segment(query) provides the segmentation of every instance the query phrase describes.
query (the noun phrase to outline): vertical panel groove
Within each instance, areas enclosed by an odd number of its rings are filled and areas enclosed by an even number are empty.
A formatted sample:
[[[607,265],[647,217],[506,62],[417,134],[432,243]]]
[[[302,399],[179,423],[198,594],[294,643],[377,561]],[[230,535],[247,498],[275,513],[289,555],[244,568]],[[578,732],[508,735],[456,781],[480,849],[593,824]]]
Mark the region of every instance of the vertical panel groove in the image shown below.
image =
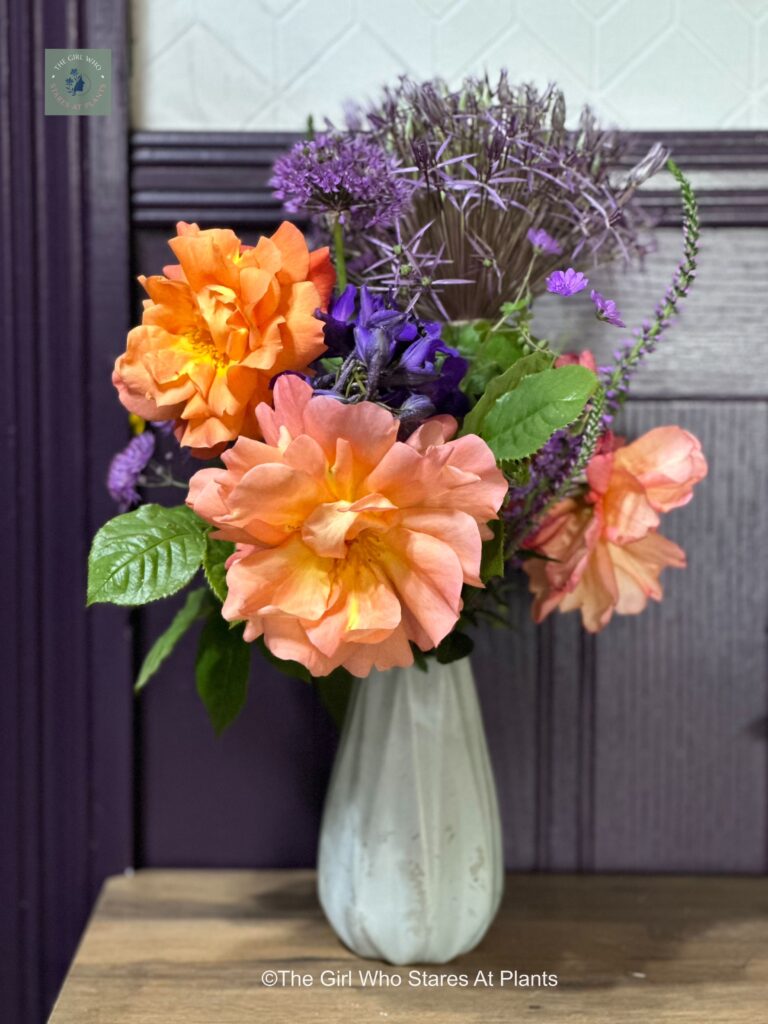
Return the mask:
[[[0,698],[0,799],[2,810],[0,901],[7,911],[0,924],[0,1019],[19,1024],[36,1024],[45,1017],[104,873],[122,869],[130,858],[119,829],[131,806],[120,793],[121,778],[130,777],[130,742],[119,745],[120,734],[130,734],[130,715],[121,715],[122,661],[128,637],[120,618],[99,616],[96,628],[84,608],[85,558],[93,524],[111,511],[100,478],[123,416],[115,409],[106,360],[100,365],[111,332],[123,333],[127,310],[127,270],[119,262],[128,242],[126,105],[119,81],[115,83],[116,112],[113,118],[44,117],[44,47],[87,45],[88,21],[99,8],[106,30],[91,45],[114,47],[118,69],[125,40],[119,29],[123,0],[34,0],[26,4],[0,0],[2,214],[0,268],[8,293],[3,308],[3,464],[10,499],[2,510],[2,564],[9,570],[1,627],[6,655]],[[108,814],[96,815],[95,790],[108,795]],[[95,757],[102,732],[111,746],[106,756]],[[92,213],[96,205],[115,211],[110,221]],[[96,682],[113,692],[105,703]],[[93,161],[93,140],[104,142]]]
[[[595,638],[582,632],[579,647],[579,698],[578,717],[579,729],[578,752],[579,802],[578,815],[578,843],[576,857],[579,870],[594,871],[595,786],[596,756],[595,740],[596,684]]]

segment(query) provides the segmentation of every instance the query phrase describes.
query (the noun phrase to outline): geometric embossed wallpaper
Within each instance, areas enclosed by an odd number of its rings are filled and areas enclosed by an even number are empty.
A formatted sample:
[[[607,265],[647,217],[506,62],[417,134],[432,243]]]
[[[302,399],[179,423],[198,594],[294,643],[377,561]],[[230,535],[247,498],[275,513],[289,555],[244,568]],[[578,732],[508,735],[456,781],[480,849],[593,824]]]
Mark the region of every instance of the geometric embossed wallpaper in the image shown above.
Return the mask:
[[[768,128],[768,0],[242,0],[133,0],[133,120],[137,129],[240,130],[301,129],[310,110],[316,117],[337,116],[352,91],[359,100],[377,94],[380,84],[404,71],[421,78],[439,75],[453,82],[464,74],[507,67],[513,80],[556,81],[564,90],[572,111],[589,100],[603,121],[631,129]]]

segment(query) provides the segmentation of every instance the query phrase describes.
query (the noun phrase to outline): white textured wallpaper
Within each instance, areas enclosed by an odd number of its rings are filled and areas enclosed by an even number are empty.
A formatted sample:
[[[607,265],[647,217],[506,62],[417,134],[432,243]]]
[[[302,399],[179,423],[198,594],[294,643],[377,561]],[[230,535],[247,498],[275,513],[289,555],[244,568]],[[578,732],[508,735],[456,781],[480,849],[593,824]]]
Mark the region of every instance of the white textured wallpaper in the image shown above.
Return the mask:
[[[337,116],[345,99],[375,96],[381,83],[404,71],[418,77],[442,76],[453,82],[466,73],[506,66],[515,80],[556,81],[564,88],[571,109],[589,100],[605,121],[636,129],[768,127],[768,0],[331,0],[133,0],[133,98],[135,127],[145,129],[222,130],[301,129],[308,114]]]

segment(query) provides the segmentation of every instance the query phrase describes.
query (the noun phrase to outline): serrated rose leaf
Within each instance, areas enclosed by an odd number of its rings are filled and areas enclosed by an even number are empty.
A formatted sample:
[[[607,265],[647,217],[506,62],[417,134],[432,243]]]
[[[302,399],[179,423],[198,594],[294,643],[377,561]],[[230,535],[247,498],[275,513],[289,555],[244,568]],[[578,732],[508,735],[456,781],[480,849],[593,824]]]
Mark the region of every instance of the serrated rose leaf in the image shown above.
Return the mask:
[[[525,377],[515,389],[500,396],[484,418],[480,432],[499,461],[524,459],[538,451],[556,431],[569,425],[578,417],[597,386],[597,377],[585,367],[573,365],[548,370]]]
[[[125,606],[142,605],[174,594],[190,581],[201,564],[205,548],[207,525],[185,506],[170,508],[149,504],[129,513],[115,517],[104,525],[94,537],[89,557],[87,604],[107,602]]]

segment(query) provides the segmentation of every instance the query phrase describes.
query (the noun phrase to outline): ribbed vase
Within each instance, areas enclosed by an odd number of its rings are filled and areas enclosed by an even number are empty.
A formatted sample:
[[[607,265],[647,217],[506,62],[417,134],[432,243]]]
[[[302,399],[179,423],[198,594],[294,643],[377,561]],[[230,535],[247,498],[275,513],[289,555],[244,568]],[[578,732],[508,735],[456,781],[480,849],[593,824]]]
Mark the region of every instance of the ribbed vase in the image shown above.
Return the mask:
[[[446,962],[479,943],[498,910],[503,886],[502,842],[497,799],[470,662],[466,659],[444,666],[430,658],[427,673],[414,668],[375,673],[356,684],[346,719],[324,809],[318,861],[319,898],[328,919],[343,942],[358,955],[398,964]]]

